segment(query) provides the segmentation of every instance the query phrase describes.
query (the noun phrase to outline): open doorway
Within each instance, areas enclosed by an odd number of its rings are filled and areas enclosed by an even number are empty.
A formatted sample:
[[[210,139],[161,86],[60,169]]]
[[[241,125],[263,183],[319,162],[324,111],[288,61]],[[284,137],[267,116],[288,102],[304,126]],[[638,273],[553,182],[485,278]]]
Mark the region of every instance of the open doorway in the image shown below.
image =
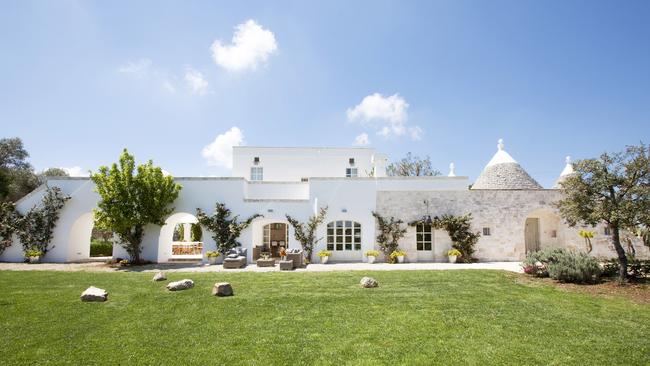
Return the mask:
[[[91,233],[90,242],[90,258],[96,259],[107,258],[112,257],[113,253],[113,233],[110,231],[100,229],[94,226]]]
[[[262,255],[268,254],[267,255],[272,258],[276,258],[280,257],[280,252],[281,248],[287,249],[288,237],[288,225],[285,223],[271,223],[263,226],[263,240],[261,250]]]

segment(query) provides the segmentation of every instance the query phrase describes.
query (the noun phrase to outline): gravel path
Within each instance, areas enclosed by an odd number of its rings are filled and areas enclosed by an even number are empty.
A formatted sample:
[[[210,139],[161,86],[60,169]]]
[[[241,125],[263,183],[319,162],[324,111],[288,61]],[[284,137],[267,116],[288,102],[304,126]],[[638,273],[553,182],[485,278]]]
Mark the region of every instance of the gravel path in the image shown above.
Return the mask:
[[[37,264],[15,263],[0,263],[0,270],[8,270],[25,271],[29,270],[54,271],[81,271],[104,272],[152,272],[160,270],[171,272],[269,272],[279,271],[279,267],[258,267],[254,265],[249,265],[242,269],[232,269],[224,270],[221,265],[183,264],[155,264],[117,269],[100,262],[90,262],[88,263],[45,263]],[[349,263],[313,264],[303,269],[298,269],[294,272],[322,272],[339,271],[400,270],[442,270],[475,269],[500,270],[522,273],[521,262],[484,262],[469,264],[433,263],[409,263],[397,264],[377,263],[373,264],[363,263]]]

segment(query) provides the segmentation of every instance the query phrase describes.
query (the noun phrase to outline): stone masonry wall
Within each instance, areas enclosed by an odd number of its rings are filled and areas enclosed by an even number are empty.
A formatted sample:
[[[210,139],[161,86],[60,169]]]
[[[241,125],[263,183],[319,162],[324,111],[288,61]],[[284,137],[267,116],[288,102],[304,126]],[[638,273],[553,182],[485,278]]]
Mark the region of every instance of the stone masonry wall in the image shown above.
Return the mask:
[[[394,216],[407,222],[419,219],[424,215],[439,216],[445,214],[460,215],[471,213],[473,217],[473,229],[482,233],[484,227],[490,228],[491,236],[481,236],[477,245],[476,257],[482,261],[511,261],[520,260],[525,257],[525,220],[530,217],[540,218],[540,248],[549,247],[562,247],[585,250],[584,240],[577,235],[580,228],[570,228],[561,219],[552,204],[562,196],[558,190],[467,190],[469,191],[391,192],[378,192],[376,208],[377,212],[384,216]],[[434,231],[433,252],[416,251],[415,227],[408,227],[407,235],[400,241],[400,247],[407,251],[407,261],[447,261],[446,252],[451,246],[451,241],[443,230]],[[600,226],[589,230],[597,231],[597,235],[592,241],[593,247],[592,255],[607,258],[616,256],[610,238],[604,234],[604,227]],[[650,251],[635,237],[633,241],[638,257],[649,257]],[[429,211],[424,203],[425,199],[429,201]]]

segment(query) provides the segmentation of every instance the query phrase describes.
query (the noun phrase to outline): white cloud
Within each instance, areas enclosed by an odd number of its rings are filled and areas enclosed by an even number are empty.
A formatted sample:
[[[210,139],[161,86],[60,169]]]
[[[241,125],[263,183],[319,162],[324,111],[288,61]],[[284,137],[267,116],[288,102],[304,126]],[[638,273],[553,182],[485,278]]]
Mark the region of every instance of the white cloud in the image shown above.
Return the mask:
[[[84,171],[81,167],[77,166],[72,166],[74,167],[60,167],[60,169],[64,170],[69,176],[74,177],[88,177],[89,175],[88,171]]]
[[[209,165],[223,166],[228,168],[232,168],[232,146],[240,146],[244,144],[244,137],[243,132],[236,125],[224,133],[217,136],[213,142],[205,146],[202,151],[202,155],[206,160]]]
[[[148,76],[152,65],[152,61],[147,58],[142,58],[142,59],[135,61],[130,62],[118,68],[118,72],[125,74],[130,74],[138,78],[144,78]]]
[[[365,146],[369,144],[370,143],[368,134],[366,133],[361,133],[360,135],[356,136],[354,143],[354,145],[359,146]]]
[[[423,130],[418,126],[412,126],[414,127],[409,127],[409,133],[411,137],[412,140],[421,140],[421,136],[423,132]]]
[[[193,94],[204,95],[207,93],[208,87],[208,83],[205,79],[202,73],[198,71],[191,68],[187,68],[185,74],[184,78],[189,88]]]
[[[408,111],[409,104],[402,97],[397,94],[386,97],[379,93],[374,93],[363,98],[360,104],[347,110],[347,117],[350,122],[359,122],[364,125],[369,125],[374,126],[377,130],[377,134],[384,137],[399,136],[403,136],[408,132],[412,139],[416,140],[420,138],[422,131],[418,126],[407,127]]]
[[[248,69],[255,70],[260,63],[265,63],[270,55],[277,50],[277,44],[274,34],[270,31],[263,28],[253,20],[249,20],[236,26],[230,45],[225,45],[219,40],[214,41],[211,47],[212,55],[216,64],[229,71],[243,71]]]

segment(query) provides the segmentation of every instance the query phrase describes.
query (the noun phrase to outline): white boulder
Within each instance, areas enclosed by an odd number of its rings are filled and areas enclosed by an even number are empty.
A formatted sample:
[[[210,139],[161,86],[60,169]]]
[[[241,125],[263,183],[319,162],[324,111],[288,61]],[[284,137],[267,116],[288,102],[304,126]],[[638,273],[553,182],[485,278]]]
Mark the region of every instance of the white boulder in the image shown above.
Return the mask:
[[[80,297],[81,301],[88,302],[102,302],[107,301],[108,294],[105,290],[92,286],[83,291]]]
[[[374,278],[368,277],[363,277],[360,282],[361,287],[366,288],[373,288],[378,287],[378,283]]]
[[[154,276],[152,280],[155,281],[163,281],[167,279],[164,273],[165,272],[159,271]]]
[[[177,291],[189,289],[193,287],[194,286],[194,282],[190,279],[184,279],[179,281],[171,282],[166,286],[167,289],[171,291]]]
[[[214,288],[213,286],[212,294],[215,296],[223,297],[227,296],[231,296],[233,295],[233,291],[232,287],[230,283],[224,282],[220,282],[222,283],[215,283]]]

